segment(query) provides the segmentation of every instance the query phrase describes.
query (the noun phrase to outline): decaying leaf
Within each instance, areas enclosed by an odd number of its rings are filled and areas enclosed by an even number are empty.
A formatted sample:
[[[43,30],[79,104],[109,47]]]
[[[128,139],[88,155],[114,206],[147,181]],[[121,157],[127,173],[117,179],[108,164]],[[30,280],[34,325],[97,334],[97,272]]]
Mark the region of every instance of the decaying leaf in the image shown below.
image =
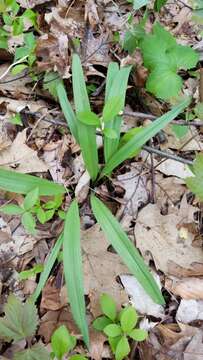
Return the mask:
[[[203,279],[191,277],[192,278],[185,278],[180,280],[175,278],[167,279],[166,278],[165,286],[170,292],[176,295],[182,297],[180,298],[189,300],[190,299],[203,300]]]

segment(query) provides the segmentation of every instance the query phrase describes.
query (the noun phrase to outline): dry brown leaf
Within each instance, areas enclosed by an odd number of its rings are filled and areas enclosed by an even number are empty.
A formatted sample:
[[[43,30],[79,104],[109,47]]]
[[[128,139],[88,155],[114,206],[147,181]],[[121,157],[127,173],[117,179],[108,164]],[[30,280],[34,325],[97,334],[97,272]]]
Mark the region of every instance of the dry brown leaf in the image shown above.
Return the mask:
[[[140,211],[137,220],[135,228],[135,233],[137,245],[145,259],[153,259],[157,268],[164,272],[164,273],[174,275],[173,266],[174,263],[183,268],[192,270],[194,262],[195,263],[203,264],[202,249],[193,246],[194,235],[193,231],[191,232],[190,225],[193,224],[193,215],[196,210],[196,208],[188,204],[184,195],[180,209],[174,208],[174,211],[167,215],[162,215],[157,205],[150,204]]]
[[[9,72],[1,81],[6,83],[4,83],[0,84],[0,95],[5,96],[12,95],[12,97],[14,97],[18,99],[26,99],[31,93],[31,87],[27,86],[25,86],[31,82],[31,79],[28,75],[23,78],[14,81],[14,83],[9,81],[13,79],[13,75]],[[0,76],[2,76],[11,64],[7,63],[5,64],[0,65]],[[7,101],[10,101],[9,97],[8,99],[7,97]],[[2,99],[1,97],[1,101],[2,103]]]
[[[37,152],[32,149],[26,145],[26,128],[21,132],[19,132],[10,147],[0,152],[0,166],[5,168],[11,170],[15,169],[15,171],[23,173],[46,172],[48,169],[44,162],[38,158]]]
[[[99,230],[99,226],[95,225],[89,229],[82,232],[83,265],[84,273],[85,293],[88,294],[95,291],[94,299],[95,303],[99,303],[99,298],[102,293],[107,293],[115,298],[119,307],[123,302],[127,301],[127,296],[121,285],[120,286],[116,280],[116,277],[122,274],[128,273],[128,269],[126,267],[122,262],[120,258],[117,254],[107,251],[109,244],[106,239],[102,231]]]
[[[185,183],[184,181],[178,178],[173,176],[167,177],[163,177],[163,175],[159,173],[156,173],[155,180],[156,186],[155,197],[156,203],[160,208],[167,203],[173,206],[174,205],[178,203],[182,197],[182,196],[186,190]],[[148,189],[150,185],[151,187],[151,183],[148,183]]]
[[[90,348],[89,352],[91,357],[91,359],[98,360],[102,360],[103,357],[102,356],[104,348],[104,344],[106,341],[106,337],[102,332],[98,332],[92,328],[90,330]]]
[[[166,279],[165,284],[165,288],[172,293],[184,299],[192,299],[203,300],[203,279],[199,278],[185,278],[181,280],[176,279],[172,278],[173,279]]]
[[[171,159],[168,159],[166,160],[156,167],[157,170],[164,174],[168,176],[174,176],[183,179],[187,177],[194,176],[193,174],[186,164],[181,163]],[[158,164],[158,161],[154,160],[154,165]]]
[[[85,21],[89,21],[89,25],[90,24],[92,29],[94,29],[99,23],[99,18],[97,10],[97,3],[96,5],[95,0],[87,0],[85,4]]]
[[[56,279],[54,278],[49,278],[42,292],[42,297],[40,307],[43,309],[56,311],[62,309],[66,304],[67,306],[67,291],[65,286],[61,288],[60,287],[56,287],[56,283],[55,285]]]
[[[191,129],[185,136],[181,138],[177,138],[171,129],[171,127],[168,127],[164,130],[167,135],[167,140],[164,144],[160,144],[161,149],[164,150],[173,149],[178,150],[182,152],[189,151],[193,151],[202,150],[203,148],[203,144],[200,140],[200,137],[198,132],[196,128],[192,127],[190,127]],[[194,135],[196,137],[192,139],[191,139]]]
[[[87,197],[89,192],[90,180],[89,172],[85,171],[80,178],[76,186],[75,191],[75,196],[77,199],[78,203],[83,203]]]
[[[187,324],[197,320],[203,320],[203,301],[201,300],[187,300],[183,299],[181,301],[176,314],[176,320],[182,323],[183,323]]]
[[[203,334],[201,330],[199,330],[196,335],[192,338],[190,342],[186,348],[184,352],[184,360],[202,360],[203,358]]]

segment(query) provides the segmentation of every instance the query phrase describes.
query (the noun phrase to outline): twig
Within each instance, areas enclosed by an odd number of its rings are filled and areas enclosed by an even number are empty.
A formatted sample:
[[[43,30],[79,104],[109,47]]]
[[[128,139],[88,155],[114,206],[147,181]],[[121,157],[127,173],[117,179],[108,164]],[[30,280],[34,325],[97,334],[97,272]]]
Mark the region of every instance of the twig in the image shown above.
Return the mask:
[[[181,163],[189,165],[193,165],[193,161],[186,159],[183,158],[179,156],[163,151],[157,149],[153,147],[145,145],[144,147],[143,145],[143,149],[150,153],[153,153],[165,158],[171,159]]]
[[[144,113],[140,112],[136,112],[124,111],[122,115],[125,116],[133,117],[143,119],[147,119],[154,120],[158,117],[152,114]],[[187,121],[180,119],[178,120],[172,120],[171,123],[172,124],[180,125],[185,126],[203,126],[203,121],[200,120],[196,121]]]

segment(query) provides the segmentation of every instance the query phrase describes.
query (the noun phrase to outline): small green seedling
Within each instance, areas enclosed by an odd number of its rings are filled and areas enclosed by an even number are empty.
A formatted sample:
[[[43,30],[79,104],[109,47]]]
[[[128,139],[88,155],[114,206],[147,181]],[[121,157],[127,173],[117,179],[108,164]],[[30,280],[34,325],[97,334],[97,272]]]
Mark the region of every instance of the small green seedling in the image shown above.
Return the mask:
[[[55,359],[62,360],[65,355],[68,354],[75,348],[77,341],[76,337],[71,335],[66,327],[66,326],[63,325],[56,329],[51,338],[52,353],[51,354],[50,353],[51,359]],[[68,357],[69,360],[84,360],[88,359],[85,356],[78,354]]]
[[[94,328],[99,331],[103,331],[108,338],[109,343],[116,360],[121,360],[125,358],[130,352],[129,338],[135,341],[143,341],[147,338],[148,334],[145,330],[137,328],[136,327],[138,320],[138,316],[136,310],[131,305],[123,309],[118,313],[116,308],[116,304],[112,297],[106,294],[103,294],[100,299],[100,303],[103,315],[97,318],[93,323]]]
[[[23,271],[19,273],[19,276],[20,280],[25,280],[29,279],[34,276],[40,273],[44,270],[44,266],[41,264],[36,264],[35,266],[28,270]]]
[[[56,195],[53,200],[43,203],[40,201],[39,192],[39,188],[35,188],[27,193],[21,206],[13,204],[9,204],[2,207],[1,210],[4,213],[10,215],[21,215],[21,221],[25,229],[30,233],[34,235],[36,234],[36,219],[42,224],[51,220],[56,212],[62,217],[63,215],[63,211],[59,209],[62,203],[63,199],[63,195]]]

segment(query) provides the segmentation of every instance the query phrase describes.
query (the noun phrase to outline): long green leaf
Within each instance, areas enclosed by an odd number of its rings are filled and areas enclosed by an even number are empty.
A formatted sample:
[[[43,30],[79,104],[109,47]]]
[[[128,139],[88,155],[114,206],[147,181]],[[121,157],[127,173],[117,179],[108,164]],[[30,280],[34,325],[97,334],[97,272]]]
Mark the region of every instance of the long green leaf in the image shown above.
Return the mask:
[[[109,241],[120,256],[126,265],[132,273],[137,279],[146,291],[156,303],[164,304],[164,300],[160,291],[155,281],[139,253],[135,247],[129,239],[126,234],[117,220],[110,211],[99,199],[92,195],[91,198],[91,205],[95,216],[97,220]]]
[[[125,160],[131,157],[133,152],[135,152],[162,129],[171,121],[179,115],[189,104],[191,100],[190,98],[187,98],[167,113],[162,116],[155,121],[151,124],[136,134],[111,157],[102,171],[100,177],[110,174],[114,168],[115,168]]]
[[[125,96],[127,87],[128,79],[131,68],[130,66],[122,68],[119,71],[118,65],[114,63],[110,63],[107,74],[106,92],[105,97],[105,104],[112,100],[116,98],[121,98],[122,100],[121,104],[121,108],[124,107],[125,101]],[[120,128],[122,120],[121,116],[114,117],[114,114],[111,120],[105,124],[105,128],[110,128],[115,131],[117,135],[117,139],[111,139],[105,136],[104,141],[104,149],[105,161],[107,162],[116,151],[118,147],[120,136]]]
[[[63,235],[61,235],[56,242],[45,265],[44,264],[44,269],[40,276],[39,282],[36,289],[35,290],[31,297],[32,302],[36,302],[40,294],[44,287],[52,269],[54,264],[56,260],[60,250],[63,243]]]
[[[91,178],[94,180],[96,179],[98,172],[98,154],[96,142],[96,126],[86,125],[78,121],[78,132],[79,142],[81,149],[83,158],[87,169]],[[82,67],[79,56],[76,54],[73,55],[72,67],[73,89],[74,97],[74,101],[76,109],[76,113],[79,113],[91,110],[83,73]]]
[[[88,347],[89,345],[89,341],[88,328],[86,320],[85,310],[84,287],[83,282],[82,259],[81,253],[80,238],[80,222],[78,205],[75,199],[71,205],[67,213],[65,221],[64,235],[63,250],[63,257],[64,271],[65,279],[68,291],[68,297],[74,319],[80,330],[83,336],[85,342]]]
[[[50,181],[45,179],[41,179],[41,178],[26,174],[24,174],[13,171],[6,170],[1,168],[0,171],[0,189],[2,189],[8,191],[19,193],[26,194],[35,188],[39,188],[39,196],[44,195],[49,196],[62,194],[66,192],[65,188],[61,185]]]
[[[61,107],[64,115],[69,127],[72,134],[76,140],[79,145],[79,139],[78,135],[77,122],[75,114],[69,101],[67,97],[65,88],[62,82],[60,82],[57,86],[56,91],[57,89],[57,94],[59,101]]]

